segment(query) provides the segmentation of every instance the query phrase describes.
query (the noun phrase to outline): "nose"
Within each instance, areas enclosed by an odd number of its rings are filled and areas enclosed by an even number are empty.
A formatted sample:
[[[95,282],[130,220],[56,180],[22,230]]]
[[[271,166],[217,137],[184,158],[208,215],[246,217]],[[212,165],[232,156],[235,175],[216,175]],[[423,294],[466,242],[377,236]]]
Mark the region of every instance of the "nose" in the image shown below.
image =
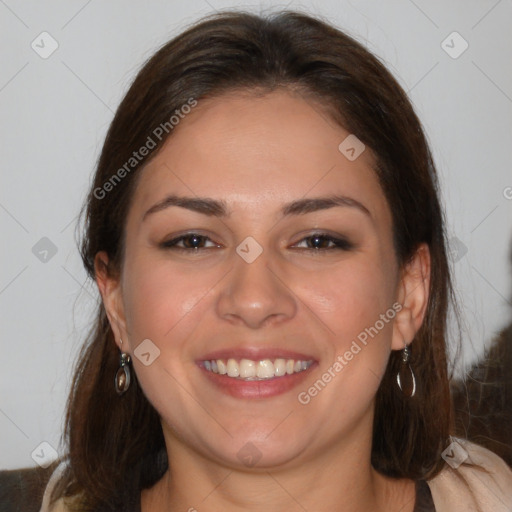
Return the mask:
[[[264,250],[262,254],[254,261],[248,263],[237,254],[233,256],[233,267],[223,282],[224,286],[219,294],[217,304],[217,314],[222,318],[234,323],[245,324],[248,328],[256,329],[264,326],[285,321],[294,317],[297,310],[297,300],[286,278],[283,269],[276,264],[271,265],[268,250]]]

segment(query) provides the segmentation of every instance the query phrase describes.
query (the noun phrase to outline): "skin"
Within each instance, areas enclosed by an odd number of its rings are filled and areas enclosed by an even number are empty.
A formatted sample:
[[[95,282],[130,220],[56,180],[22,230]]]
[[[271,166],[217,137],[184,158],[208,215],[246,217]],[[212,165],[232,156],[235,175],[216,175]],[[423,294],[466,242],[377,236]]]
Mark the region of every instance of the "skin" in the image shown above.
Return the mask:
[[[132,355],[133,367],[146,396],[160,415],[171,469],[153,488],[142,492],[142,511],[186,510],[231,511],[412,511],[414,506],[414,481],[384,478],[370,464],[374,399],[392,349],[400,350],[413,339],[422,322],[427,304],[430,263],[428,248],[422,245],[407,267],[399,267],[393,247],[391,212],[373,170],[374,158],[369,147],[354,161],[349,161],[337,148],[349,133],[331,120],[317,103],[287,91],[276,91],[261,97],[248,93],[233,93],[201,102],[177,127],[160,152],[143,170],[126,220],[126,253],[118,279],[105,273],[106,253],[96,256],[97,281],[119,349]],[[240,346],[277,347],[311,354],[319,362],[302,385],[278,396],[262,399],[244,399],[228,396],[212,386],[194,361],[212,350]],[[297,394],[308,389],[347,350],[360,332],[374,324],[396,301],[402,305],[401,311],[306,406],[298,402]],[[146,211],[170,194],[224,200],[231,216],[218,218],[174,206],[144,216]],[[350,206],[338,206],[300,215],[280,216],[282,205],[296,199],[328,196],[334,193],[359,201],[369,212]],[[159,245],[186,232],[196,232],[209,238],[198,244],[209,248],[185,253]],[[353,246],[349,249],[317,249],[309,237],[319,231],[347,238]],[[234,250],[249,235],[264,249],[261,255],[249,265]],[[144,339],[151,339],[161,354],[147,367],[132,353]],[[236,455],[249,441],[257,447],[262,457],[254,467],[245,466]]]

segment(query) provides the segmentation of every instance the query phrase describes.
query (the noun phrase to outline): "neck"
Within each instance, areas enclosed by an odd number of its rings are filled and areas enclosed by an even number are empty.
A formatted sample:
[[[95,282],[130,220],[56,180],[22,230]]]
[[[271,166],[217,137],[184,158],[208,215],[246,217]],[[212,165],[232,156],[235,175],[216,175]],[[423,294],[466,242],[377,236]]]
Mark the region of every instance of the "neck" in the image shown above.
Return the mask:
[[[166,437],[167,452],[171,455],[169,468],[162,479],[152,488],[142,493],[142,512],[162,512],[207,510],[211,512],[239,512],[243,511],[262,512],[276,512],[284,510],[302,512],[311,510],[354,512],[364,510],[379,512],[390,510],[413,511],[415,498],[415,486],[413,481],[388,478],[375,471],[370,462],[370,452],[352,443],[336,447],[330,446],[322,453],[315,452],[315,459],[306,460],[297,465],[264,469],[251,468],[246,470],[234,469],[205,458],[173,437]],[[363,446],[371,446],[367,441]]]

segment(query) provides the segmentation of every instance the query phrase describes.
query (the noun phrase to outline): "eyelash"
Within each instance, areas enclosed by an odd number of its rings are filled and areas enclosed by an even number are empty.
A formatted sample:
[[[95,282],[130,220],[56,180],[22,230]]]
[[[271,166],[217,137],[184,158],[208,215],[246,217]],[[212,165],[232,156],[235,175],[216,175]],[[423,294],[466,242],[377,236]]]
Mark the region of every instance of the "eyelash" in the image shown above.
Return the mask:
[[[306,247],[300,248],[300,250],[318,252],[324,251],[339,250],[348,251],[354,248],[352,243],[343,238],[337,238],[323,232],[317,232],[301,239],[296,245],[307,240],[316,239],[320,239],[335,245],[327,248],[318,248]],[[187,252],[194,251],[195,253],[201,251],[215,248],[220,246],[210,247],[179,247],[177,244],[184,240],[194,238],[198,238],[202,240],[211,240],[207,236],[196,233],[188,233],[162,243],[161,246],[164,249],[169,249]]]

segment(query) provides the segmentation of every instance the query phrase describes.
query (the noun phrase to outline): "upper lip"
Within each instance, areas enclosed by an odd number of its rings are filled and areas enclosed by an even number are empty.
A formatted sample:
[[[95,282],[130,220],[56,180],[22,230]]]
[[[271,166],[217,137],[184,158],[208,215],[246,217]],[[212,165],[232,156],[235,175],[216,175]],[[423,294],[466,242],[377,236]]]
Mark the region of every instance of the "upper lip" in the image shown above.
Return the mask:
[[[200,358],[199,361],[224,359],[223,360],[232,358],[235,359],[247,359],[257,361],[268,359],[273,360],[279,358],[299,360],[305,361],[316,360],[312,355],[286,349],[269,347],[270,348],[252,347],[246,347],[244,348],[238,347],[221,349],[208,353]]]

